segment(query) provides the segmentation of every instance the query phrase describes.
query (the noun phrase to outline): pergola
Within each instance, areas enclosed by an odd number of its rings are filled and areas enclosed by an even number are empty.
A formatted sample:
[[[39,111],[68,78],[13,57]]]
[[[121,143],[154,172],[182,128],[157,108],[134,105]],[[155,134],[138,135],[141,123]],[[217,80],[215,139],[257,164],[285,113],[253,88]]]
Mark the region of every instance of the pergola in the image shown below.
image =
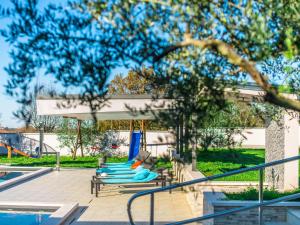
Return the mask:
[[[94,114],[98,120],[142,120],[142,131],[146,132],[144,124],[144,120],[155,120],[154,112],[166,110],[172,102],[172,99],[160,98],[153,100],[151,96],[147,95],[119,95],[115,96],[108,96],[104,106],[93,112],[89,106],[81,103],[77,96],[72,96],[71,104],[68,104],[65,99],[61,98],[41,97],[37,98],[37,115],[43,115],[62,116],[66,118],[73,118],[78,120],[78,135],[80,138],[80,121],[92,119]],[[269,162],[289,157],[298,155],[299,141],[299,125],[297,113],[292,116],[290,111],[283,111],[279,123],[271,120],[266,127],[266,162]],[[266,170],[266,181],[273,184],[275,180],[279,189],[286,190],[298,187],[298,162],[291,162],[284,165],[274,167]],[[226,94],[227,98],[234,98],[240,101],[248,102],[259,101],[263,101],[264,92],[256,86],[250,85],[240,87],[234,91],[231,89],[226,89]],[[184,121],[179,120],[176,129],[176,146],[177,152],[182,152],[183,148],[182,137],[184,133]],[[146,136],[144,132],[142,145],[146,148]],[[299,97],[292,94],[287,94],[287,97],[295,99]],[[131,121],[130,132],[134,129]],[[78,144],[82,141],[78,138]],[[147,107],[147,112],[144,111]]]
[[[155,120],[154,112],[166,110],[171,103],[171,99],[161,98],[155,101],[154,102],[150,95],[116,95],[107,97],[107,101],[98,110],[92,111],[90,106],[86,104],[82,104],[78,96],[68,96],[68,100],[58,97],[39,96],[36,102],[37,106],[37,115],[44,115],[61,116],[65,118],[72,118],[77,120],[77,148],[80,147],[82,151],[81,138],[81,121],[86,120],[92,120],[95,116],[98,121],[113,120],[130,120],[130,137],[135,128],[134,125],[134,121],[139,120],[141,121],[141,131],[143,132],[142,147],[146,150],[146,126],[145,121],[150,120]]]

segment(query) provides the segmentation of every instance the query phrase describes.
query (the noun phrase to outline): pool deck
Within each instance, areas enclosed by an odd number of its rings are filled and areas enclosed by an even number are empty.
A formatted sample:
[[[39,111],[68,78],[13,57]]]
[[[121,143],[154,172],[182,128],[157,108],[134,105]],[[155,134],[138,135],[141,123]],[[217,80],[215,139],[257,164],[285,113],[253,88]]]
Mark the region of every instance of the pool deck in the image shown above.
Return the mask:
[[[153,185],[142,184],[136,185],[128,185],[121,187],[108,185],[101,191],[98,198],[90,194],[90,181],[95,172],[95,169],[74,169],[70,170],[54,171],[23,183],[4,190],[0,192],[0,201],[28,202],[70,203],[79,202],[80,209],[64,224],[77,225],[125,225],[129,224],[126,208],[128,199],[136,192],[156,187]],[[166,192],[156,195],[155,200],[155,217],[156,225],[189,218],[194,217],[186,200],[185,192],[175,191],[171,194]],[[143,197],[135,202],[133,206],[134,217],[138,224],[149,224],[149,197]]]

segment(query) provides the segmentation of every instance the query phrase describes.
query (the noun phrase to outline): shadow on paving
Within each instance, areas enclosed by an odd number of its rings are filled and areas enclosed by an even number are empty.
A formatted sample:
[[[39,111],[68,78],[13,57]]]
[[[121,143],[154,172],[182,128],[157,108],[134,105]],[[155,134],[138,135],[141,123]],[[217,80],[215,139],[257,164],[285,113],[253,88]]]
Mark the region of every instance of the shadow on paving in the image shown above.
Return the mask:
[[[105,185],[103,189],[103,187],[100,188],[99,194],[104,193],[113,193],[113,192],[121,194],[134,194],[143,191],[147,190],[147,188],[152,189],[161,187],[162,186],[158,186],[157,187],[155,183],[150,184],[148,183],[142,183],[140,184],[136,184],[122,185],[124,184],[116,185]]]
[[[132,225],[127,221],[92,221],[94,222],[88,221],[77,221],[69,225]],[[150,224],[149,221],[141,221],[137,222],[136,221],[135,225],[148,225]],[[155,225],[163,225],[173,222],[171,221],[166,221],[162,222],[158,221],[155,221]]]
[[[156,185],[155,183],[142,183],[138,184],[130,184],[126,185],[128,184],[121,185],[119,186],[126,188],[144,188],[149,187],[154,188],[154,187],[159,187],[159,185],[157,186]]]

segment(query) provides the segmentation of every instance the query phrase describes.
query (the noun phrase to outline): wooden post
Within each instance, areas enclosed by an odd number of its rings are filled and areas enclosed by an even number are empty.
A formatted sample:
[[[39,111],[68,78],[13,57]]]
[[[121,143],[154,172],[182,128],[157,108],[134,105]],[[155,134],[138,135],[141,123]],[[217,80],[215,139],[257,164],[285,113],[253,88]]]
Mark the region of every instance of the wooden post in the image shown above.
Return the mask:
[[[132,135],[134,128],[134,121],[132,120],[130,120],[130,127],[129,140],[129,145],[131,142]]]
[[[143,119],[141,122],[142,137],[142,148],[145,152],[146,150],[146,135],[145,122]]]
[[[179,125],[179,154],[182,154],[183,152],[183,118],[184,117],[180,116]]]
[[[180,135],[180,124],[177,124],[176,127],[176,154],[179,154],[180,152],[180,143],[179,145],[180,139],[179,141]]]
[[[185,121],[184,125],[185,123],[184,136],[184,145],[185,143],[184,149],[185,147],[184,152],[189,151],[189,135],[190,137],[189,130],[189,126],[188,128],[189,124],[188,126],[189,122],[189,116],[187,116],[185,117]]]
[[[140,129],[142,133],[142,136],[141,143],[142,141],[141,145],[141,149],[144,150],[144,133],[143,128],[144,130],[144,124],[142,119],[140,122]]]
[[[75,151],[74,153],[74,157],[75,159],[78,147],[80,147],[81,151],[81,155],[82,157],[84,156],[82,142],[81,126],[81,120],[77,120],[77,130],[76,143],[74,151]]]
[[[84,155],[83,150],[82,139],[81,126],[81,122],[79,119],[78,123],[78,127],[79,139],[79,143],[81,151],[81,155],[83,158]]]
[[[11,159],[12,155],[12,147],[7,145],[6,146],[8,153],[7,157],[8,155],[8,159]]]
[[[39,148],[38,157],[41,157],[43,152],[43,148],[44,136],[44,129],[41,125],[40,127],[39,132]]]

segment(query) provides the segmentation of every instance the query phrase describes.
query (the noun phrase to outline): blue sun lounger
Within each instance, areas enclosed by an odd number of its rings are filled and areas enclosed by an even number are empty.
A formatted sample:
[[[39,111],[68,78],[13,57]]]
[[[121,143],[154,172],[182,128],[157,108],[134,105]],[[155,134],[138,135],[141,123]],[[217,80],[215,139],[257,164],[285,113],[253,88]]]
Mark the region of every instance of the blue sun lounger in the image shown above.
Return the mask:
[[[98,175],[98,178],[103,179],[112,179],[110,178],[117,179],[129,179],[133,178],[138,174],[143,174],[147,173],[146,174],[150,173],[150,170],[148,169],[142,169],[135,173],[127,174],[106,174],[106,176],[101,176],[101,173],[99,177]]]
[[[139,183],[146,183],[155,179],[158,177],[158,174],[154,172],[150,172],[149,170],[149,174],[145,177],[141,179],[139,179],[137,178],[138,174],[134,175],[131,179],[130,177],[124,178],[119,177],[117,178],[107,178],[101,179],[103,184],[122,184]]]
[[[134,162],[135,162],[134,160],[133,162],[129,162],[121,164],[106,164],[102,165],[102,167],[97,170],[99,170],[103,169],[104,170],[114,170],[112,171],[118,170],[120,171],[129,170],[129,171],[133,169],[131,167],[133,163]],[[151,153],[150,152],[142,151],[141,151],[137,159],[138,160],[142,162],[142,164],[150,157]],[[140,165],[142,166],[144,165]]]
[[[100,168],[96,170],[96,174],[98,174],[105,173],[110,175],[111,174],[135,174],[141,170],[145,169],[142,166],[135,169],[125,168],[120,169],[119,167],[119,169],[107,168]]]
[[[135,174],[133,177],[128,177],[120,178],[122,177],[112,178],[96,178],[95,176],[91,182],[91,194],[93,194],[93,191],[95,187],[96,193],[96,197],[98,197],[98,193],[100,190],[100,185],[115,184],[130,184],[143,183],[147,183],[155,180],[159,175],[158,173],[149,171],[143,171],[145,172]]]

